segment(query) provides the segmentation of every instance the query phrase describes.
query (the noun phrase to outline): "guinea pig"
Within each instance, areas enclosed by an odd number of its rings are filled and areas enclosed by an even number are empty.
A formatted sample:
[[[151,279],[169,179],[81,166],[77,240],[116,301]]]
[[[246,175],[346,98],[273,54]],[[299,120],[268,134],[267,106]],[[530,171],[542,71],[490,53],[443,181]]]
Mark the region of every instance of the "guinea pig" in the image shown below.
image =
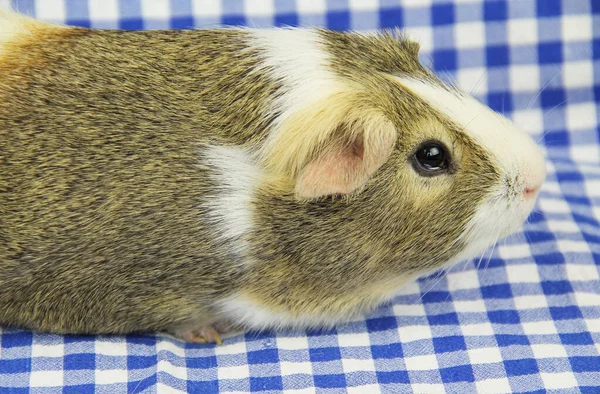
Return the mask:
[[[45,332],[79,334],[113,334],[165,332],[191,342],[220,341],[219,334],[231,327],[247,330],[324,328],[356,319],[393,298],[404,284],[430,271],[472,258],[520,227],[533,208],[546,174],[542,150],[511,122],[456,87],[446,85],[418,62],[419,46],[396,31],[365,33],[296,28],[274,29],[233,28],[168,31],[95,30],[47,24],[13,12],[0,13],[0,324]]]

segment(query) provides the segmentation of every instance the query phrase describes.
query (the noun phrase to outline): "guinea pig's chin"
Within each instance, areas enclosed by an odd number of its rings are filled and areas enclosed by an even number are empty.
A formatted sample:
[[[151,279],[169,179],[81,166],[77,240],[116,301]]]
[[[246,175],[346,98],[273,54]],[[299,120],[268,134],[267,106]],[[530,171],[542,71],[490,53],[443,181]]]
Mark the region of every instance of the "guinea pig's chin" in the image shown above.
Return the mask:
[[[534,208],[536,199],[507,201],[505,198],[490,197],[483,202],[477,210],[475,214],[466,227],[466,229],[460,237],[465,246],[461,253],[453,260],[457,262],[473,258],[480,255],[491,246],[495,244],[500,240],[519,230]]]

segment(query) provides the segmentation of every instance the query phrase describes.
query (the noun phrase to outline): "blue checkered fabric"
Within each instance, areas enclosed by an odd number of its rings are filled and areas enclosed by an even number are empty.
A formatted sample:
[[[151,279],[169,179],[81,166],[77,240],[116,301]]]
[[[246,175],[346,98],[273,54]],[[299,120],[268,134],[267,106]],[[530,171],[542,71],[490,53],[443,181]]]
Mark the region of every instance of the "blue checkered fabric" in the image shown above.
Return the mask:
[[[231,338],[222,346],[188,344],[152,336],[104,337],[57,336],[5,329],[0,336],[0,391],[46,393],[180,392],[203,393],[227,392],[362,393],[497,393],[600,393],[600,127],[600,0],[245,0],[19,0],[12,3],[19,10],[45,20],[87,27],[138,29],[213,27],[221,25],[318,25],[336,29],[368,29],[400,26],[422,43],[422,60],[445,79],[452,80],[498,111],[503,112],[539,140],[547,152],[548,177],[537,208],[521,231],[480,258],[455,267],[446,275],[435,275],[406,286],[395,300],[362,320],[328,331],[300,335],[257,333]]]

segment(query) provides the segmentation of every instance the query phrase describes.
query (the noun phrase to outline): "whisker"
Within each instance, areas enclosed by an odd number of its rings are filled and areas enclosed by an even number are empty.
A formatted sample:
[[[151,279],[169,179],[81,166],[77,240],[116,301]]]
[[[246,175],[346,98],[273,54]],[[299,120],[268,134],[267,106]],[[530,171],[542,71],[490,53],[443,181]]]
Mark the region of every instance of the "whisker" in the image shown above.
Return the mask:
[[[473,95],[474,92],[479,86],[483,80],[487,75],[488,73],[488,69],[486,69],[482,75],[478,80],[473,88],[470,90],[469,94],[472,95]]]
[[[471,123],[480,115],[485,112],[485,109],[481,111],[476,115],[468,122],[465,125],[462,130],[463,133],[469,125]]]
[[[561,75],[560,71],[557,75],[546,82],[539,91],[534,97],[528,106],[527,105],[526,111],[529,111],[535,102],[540,96],[545,89]]]
[[[496,241],[493,243],[488,260],[484,269],[485,270],[487,270],[489,267],[490,262],[491,264],[491,259],[493,258],[493,254],[494,252],[500,236],[500,231],[498,231],[496,238],[495,236]]]
[[[447,271],[444,270],[441,274],[439,279],[427,290],[423,294],[419,299],[418,302],[421,302],[425,296],[435,288],[447,275]]]
[[[476,265],[477,270],[481,269],[480,268],[480,265],[482,261],[486,251],[488,251],[486,250],[488,249],[484,250],[479,258],[479,259]]]

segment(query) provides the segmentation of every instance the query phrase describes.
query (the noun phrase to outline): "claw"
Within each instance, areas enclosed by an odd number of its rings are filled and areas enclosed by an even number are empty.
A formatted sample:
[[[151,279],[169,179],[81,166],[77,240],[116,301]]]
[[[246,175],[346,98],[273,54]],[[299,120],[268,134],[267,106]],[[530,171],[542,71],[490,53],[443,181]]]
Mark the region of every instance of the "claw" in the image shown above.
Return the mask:
[[[215,343],[219,345],[223,343],[222,339],[220,335],[214,328],[210,327],[206,327],[196,330],[187,331],[179,334],[179,337],[185,341],[188,342],[200,344],[211,343]]]

